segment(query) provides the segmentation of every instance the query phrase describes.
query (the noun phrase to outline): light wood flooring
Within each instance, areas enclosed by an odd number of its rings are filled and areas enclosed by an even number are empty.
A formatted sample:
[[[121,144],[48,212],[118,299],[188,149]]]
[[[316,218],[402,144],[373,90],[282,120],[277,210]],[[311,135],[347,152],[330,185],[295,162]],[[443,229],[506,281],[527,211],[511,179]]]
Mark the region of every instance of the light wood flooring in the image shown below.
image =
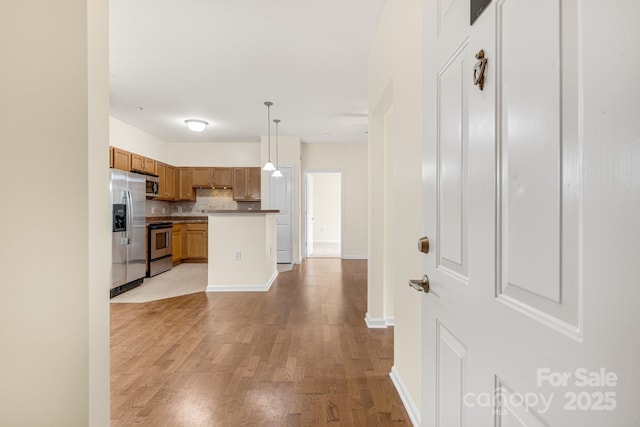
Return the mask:
[[[281,273],[268,293],[200,293],[140,304],[111,304],[111,426],[410,426],[409,419],[388,375],[393,363],[393,329],[367,329],[363,319],[366,311],[366,261],[348,261],[336,259],[309,259],[292,271]]]

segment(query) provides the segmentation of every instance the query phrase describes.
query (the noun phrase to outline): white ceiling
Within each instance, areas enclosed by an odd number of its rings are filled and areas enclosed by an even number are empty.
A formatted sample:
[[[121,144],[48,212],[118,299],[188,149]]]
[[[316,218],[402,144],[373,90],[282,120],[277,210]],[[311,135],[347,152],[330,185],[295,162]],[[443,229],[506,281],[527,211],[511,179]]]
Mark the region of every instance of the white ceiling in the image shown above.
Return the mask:
[[[271,118],[281,118],[280,135],[300,136],[303,142],[367,142],[367,52],[385,0],[110,0],[110,79],[111,115],[169,142],[257,141],[267,133],[267,113],[264,101],[274,101]],[[202,133],[189,132],[183,121],[188,118],[205,119],[211,125]]]

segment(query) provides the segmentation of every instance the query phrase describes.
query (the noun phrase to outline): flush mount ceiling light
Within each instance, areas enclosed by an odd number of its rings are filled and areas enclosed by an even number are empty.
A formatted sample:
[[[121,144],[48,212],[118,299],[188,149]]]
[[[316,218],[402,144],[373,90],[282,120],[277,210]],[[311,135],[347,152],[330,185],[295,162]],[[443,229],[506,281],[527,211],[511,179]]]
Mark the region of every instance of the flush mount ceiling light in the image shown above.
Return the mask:
[[[209,123],[203,120],[195,119],[188,119],[184,121],[188,128],[192,131],[197,132],[201,132],[207,127]]]
[[[265,104],[263,105],[267,106],[268,114],[268,160],[265,164],[263,168],[264,171],[273,171],[276,169],[273,164],[270,160],[270,122],[271,122],[270,117],[270,108],[273,104],[274,103],[268,101],[263,103]]]
[[[279,134],[278,129],[280,121],[279,119],[274,119],[274,121],[276,128],[276,167],[274,173],[273,171],[272,177],[282,177],[283,175],[279,169],[279,161],[278,157],[279,145]]]

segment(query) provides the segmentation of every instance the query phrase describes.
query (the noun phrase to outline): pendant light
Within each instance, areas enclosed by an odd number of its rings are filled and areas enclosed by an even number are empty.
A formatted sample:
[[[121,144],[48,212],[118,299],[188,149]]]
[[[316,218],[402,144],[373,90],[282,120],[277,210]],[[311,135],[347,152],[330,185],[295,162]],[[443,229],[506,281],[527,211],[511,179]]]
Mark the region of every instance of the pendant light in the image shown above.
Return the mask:
[[[276,169],[273,164],[270,160],[270,123],[271,122],[270,117],[270,108],[273,104],[273,102],[268,101],[263,104],[267,106],[268,114],[268,160],[265,164],[263,168],[264,171],[273,171]]]
[[[278,160],[279,154],[279,134],[278,129],[280,121],[280,119],[274,119],[274,121],[276,128],[276,166],[275,170],[272,175],[272,177],[282,177],[283,175],[279,169],[279,158]]]

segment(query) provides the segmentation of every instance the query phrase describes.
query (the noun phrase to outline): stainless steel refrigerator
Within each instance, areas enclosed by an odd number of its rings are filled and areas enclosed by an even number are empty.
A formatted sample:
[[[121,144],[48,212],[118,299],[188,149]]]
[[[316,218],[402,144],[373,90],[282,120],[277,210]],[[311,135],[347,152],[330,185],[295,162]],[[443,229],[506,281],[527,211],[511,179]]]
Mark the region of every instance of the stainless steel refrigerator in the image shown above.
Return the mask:
[[[110,169],[110,192],[112,243],[112,260],[110,297],[114,296],[141,284],[146,274],[145,250],[146,244],[145,228],[146,224],[146,179],[144,175]]]

